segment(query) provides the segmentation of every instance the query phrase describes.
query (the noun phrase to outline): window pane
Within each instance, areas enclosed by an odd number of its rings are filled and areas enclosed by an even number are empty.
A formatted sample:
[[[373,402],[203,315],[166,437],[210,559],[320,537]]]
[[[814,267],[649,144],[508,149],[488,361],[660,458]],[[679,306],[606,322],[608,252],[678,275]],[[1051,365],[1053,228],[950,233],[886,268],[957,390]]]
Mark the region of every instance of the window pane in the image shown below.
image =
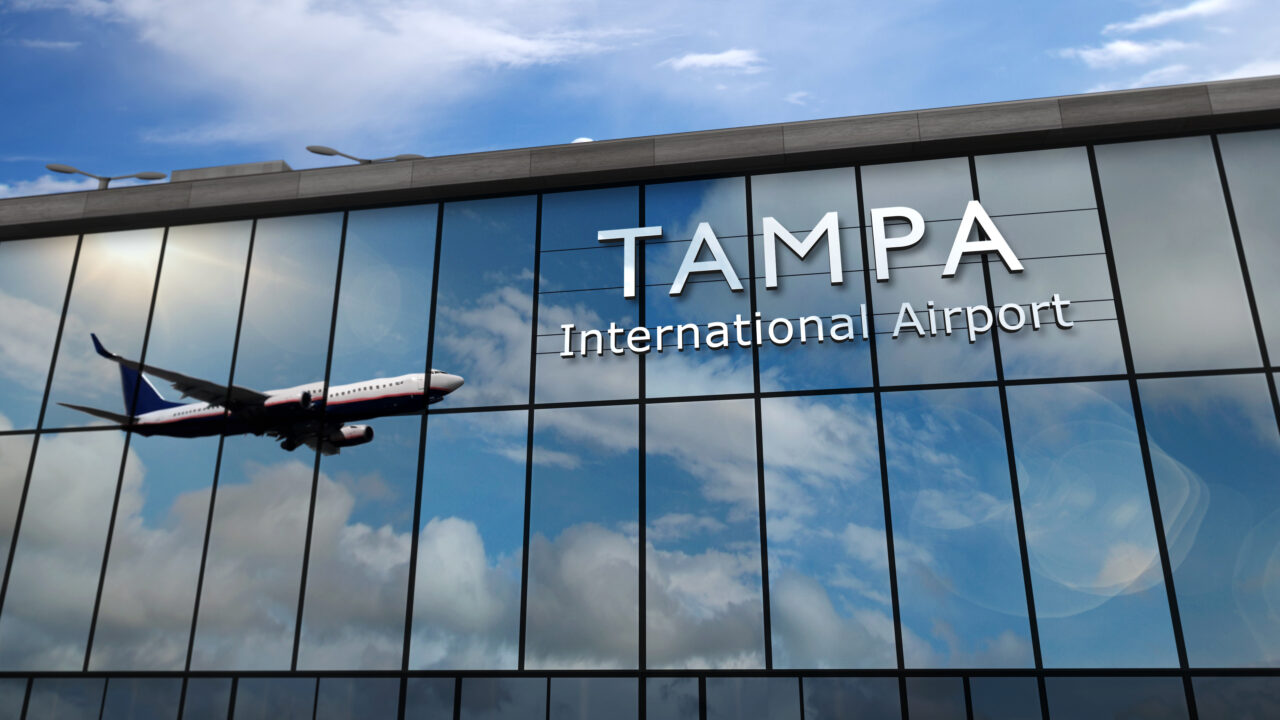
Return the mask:
[[[314,714],[316,687],[316,678],[247,677],[238,679],[234,715],[237,720],[310,720]]]
[[[410,667],[416,669],[513,669],[517,667],[522,553],[526,446],[528,414],[525,410],[499,413],[473,413],[429,416],[425,454]]]
[[[800,720],[799,684],[796,678],[772,678],[768,677],[734,678],[710,677],[706,680],[706,703],[708,720]]]
[[[82,243],[44,424],[48,428],[104,424],[86,413],[55,404],[72,403],[120,413],[124,411],[120,390],[120,375],[116,365],[97,356],[89,336],[93,332],[112,351],[133,359],[140,357],[164,230],[157,228],[85,236]]]
[[[400,682],[399,678],[354,678],[326,677],[320,679],[316,702],[315,720],[395,720],[398,711]]]
[[[1087,153],[1084,147],[1066,148],[976,156],[975,164],[984,210],[993,215],[1003,215],[1087,209],[1096,207],[1096,203]]]
[[[1259,353],[1210,140],[1204,136],[1098,146],[1096,155],[1135,368],[1139,372],[1258,366]]]
[[[1280,529],[1280,489],[1275,486],[1275,468],[1280,466],[1280,439],[1265,377],[1258,375],[1142,380],[1139,386],[1174,577],[1189,662],[1194,667],[1238,667],[1275,664],[1280,658],[1280,620],[1274,612],[1274,601],[1280,594],[1280,579],[1274,571],[1276,539]]]
[[[101,678],[34,678],[26,715],[27,720],[75,720],[98,717],[102,702],[105,684],[105,680]]]
[[[28,680],[24,678],[0,678],[0,720],[21,720],[21,715],[23,708]]]
[[[288,669],[291,663],[315,454],[305,447],[290,455],[266,437],[236,436],[225,440],[191,665],[197,669]],[[262,220],[256,228],[235,373],[235,384],[261,391],[312,383],[317,388],[324,379],[342,215],[330,214]]]
[[[1142,459],[1126,382],[1012,387],[1007,392],[1042,654],[1046,667],[1164,667],[1178,664]]]
[[[82,670],[115,489],[119,476],[124,434],[113,430],[42,436],[37,452],[21,529],[16,545],[8,592],[0,620],[0,670]]]
[[[884,394],[883,409],[905,665],[909,667],[1031,667],[1033,663],[1025,593],[999,398],[995,388]]]
[[[536,196],[523,196],[450,203],[445,205],[443,222],[433,366],[463,377],[468,384],[445,402],[448,407],[523,404],[528,402],[536,212]]]
[[[542,410],[535,412],[526,656],[526,668],[634,668],[638,660],[638,469],[638,409],[634,406]]]
[[[408,720],[453,720],[455,680],[451,678],[407,678],[404,718]]]
[[[1040,695],[1037,680],[1033,677],[990,677],[980,676],[970,678],[970,692],[974,720],[1023,720],[1041,717]]]
[[[764,448],[773,659],[775,667],[831,668],[896,666],[883,501],[875,426],[874,398],[869,394],[807,398],[772,398],[761,401]],[[750,435],[743,438],[745,449],[750,447]]]
[[[178,678],[111,678],[107,684],[105,700],[102,709],[101,720],[173,720],[178,714],[182,680]]]
[[[671,349],[674,336],[669,330],[665,335],[663,353],[651,352],[645,360],[646,392],[651,397],[744,393],[753,390],[751,351],[735,342],[733,323],[739,314],[745,321],[750,321],[750,251],[746,234],[745,182],[741,177],[646,186],[645,224],[663,226],[663,238],[644,243],[646,324],[654,332],[660,326],[699,325],[701,351]],[[704,221],[709,224],[744,290],[735,293],[720,272],[692,273],[680,295],[669,295],[697,226]],[[705,345],[712,342],[710,323],[728,323],[730,338],[728,347],[713,350]],[[700,251],[699,260],[708,260],[713,254],[705,247]],[[685,332],[686,343],[692,343],[692,329]],[[749,344],[750,333],[742,335]]]
[[[8,554],[27,470],[29,465],[34,436],[20,435],[0,436],[0,577],[2,577],[8,561]]]
[[[651,678],[646,681],[646,715],[649,720],[698,720],[700,709],[698,682],[696,678]]]
[[[1277,170],[1280,166],[1280,131],[1268,131],[1224,134],[1219,136],[1220,148],[1251,280],[1257,308],[1273,365],[1277,364],[1276,354],[1280,352],[1280,286],[1272,280],[1280,273],[1280,204],[1275,203],[1275,189],[1278,183]]]
[[[1112,677],[1106,678],[1050,677],[1045,680],[1050,717],[1054,720],[1095,720],[1099,718],[1167,718],[1171,720],[1188,717],[1182,681],[1175,677]]]
[[[552,678],[550,690],[550,720],[613,720],[621,718],[632,718],[636,716],[638,705],[638,680],[634,678]]]
[[[1280,678],[1272,677],[1199,677],[1193,679],[1195,699],[1199,717],[1203,720],[1259,720],[1280,716]]]
[[[198,413],[209,418],[205,437],[132,436],[90,663],[92,670],[178,670],[185,665],[210,495],[222,421],[218,410]],[[222,384],[228,380],[249,244],[250,222],[171,228],[167,241],[147,353],[147,364]],[[163,381],[151,378],[158,392],[173,401],[195,403]]]
[[[76,243],[75,236],[0,243],[0,337],[6,338],[0,356],[0,429],[35,428],[44,392]]]
[[[462,685],[460,718],[464,720],[523,720],[546,717],[547,680],[543,678],[524,678],[464,678]]]
[[[231,678],[189,678],[183,705],[182,720],[227,720],[229,709],[231,684]]]
[[[612,322],[620,329],[629,329],[639,324],[639,300],[624,297],[624,242],[598,242],[598,231],[636,227],[639,221],[639,190],[635,186],[578,192],[546,194],[543,201],[539,296],[539,331],[536,400],[550,402],[635,397],[638,391],[639,365],[635,353],[615,354],[610,350],[610,336],[603,336],[603,355],[598,355],[594,339],[589,339],[589,353],[583,354],[582,331],[608,331]],[[564,348],[563,324],[572,324],[570,351],[578,354],[573,358],[559,357]],[[641,249],[637,246],[633,260],[638,275]],[[615,333],[618,347],[625,347],[625,336]]]
[[[817,677],[803,679],[804,695],[804,720],[842,720],[846,718],[856,718],[860,720],[899,720],[902,716],[898,680],[894,678],[861,677],[849,678]]]
[[[958,677],[911,677],[906,679],[908,716],[914,720],[965,720],[966,714],[963,679]]]
[[[646,408],[647,578],[646,600],[647,658],[649,667],[763,667],[763,624],[760,583],[759,527],[757,477],[754,447],[754,411],[750,400],[732,400],[715,402],[654,404]]]

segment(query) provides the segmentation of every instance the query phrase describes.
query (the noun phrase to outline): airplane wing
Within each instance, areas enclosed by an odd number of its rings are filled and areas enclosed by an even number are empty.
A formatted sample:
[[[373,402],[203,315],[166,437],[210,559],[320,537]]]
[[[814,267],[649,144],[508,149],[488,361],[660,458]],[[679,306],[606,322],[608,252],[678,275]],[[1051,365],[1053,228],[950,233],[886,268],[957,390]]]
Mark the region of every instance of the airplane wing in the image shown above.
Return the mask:
[[[98,354],[125,367],[157,377],[167,381],[185,397],[190,397],[213,404],[221,405],[225,403],[230,406],[262,406],[269,396],[254,390],[234,385],[228,386],[130,360],[106,350],[94,333],[90,333],[94,346]]]

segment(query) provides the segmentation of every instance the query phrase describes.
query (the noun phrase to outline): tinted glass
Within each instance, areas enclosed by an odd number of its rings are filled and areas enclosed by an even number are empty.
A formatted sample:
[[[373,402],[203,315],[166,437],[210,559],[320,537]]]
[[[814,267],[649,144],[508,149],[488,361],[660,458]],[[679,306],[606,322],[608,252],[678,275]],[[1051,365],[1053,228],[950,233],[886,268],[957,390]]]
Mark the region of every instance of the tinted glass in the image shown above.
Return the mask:
[[[1219,136],[1220,147],[1237,222],[1248,266],[1256,305],[1273,365],[1278,364],[1274,355],[1280,351],[1280,287],[1273,280],[1280,272],[1280,205],[1274,202],[1274,189],[1277,184],[1277,170],[1280,166],[1280,131],[1223,134]]]
[[[908,716],[916,720],[962,720],[966,717],[965,696],[962,677],[909,677],[906,681]]]
[[[1087,720],[1131,718],[1174,719],[1188,717],[1182,681],[1174,677],[1123,677],[1107,678],[1051,677],[1046,679],[1046,692],[1050,716],[1055,720]]]
[[[240,720],[307,720],[313,717],[317,687],[315,678],[248,677],[239,679],[235,699],[234,717]]]
[[[1199,717],[1203,720],[1259,720],[1280,716],[1280,678],[1270,677],[1200,677],[1193,680],[1195,699]]]
[[[631,718],[636,716],[638,699],[638,681],[633,678],[552,678],[550,685],[550,711],[549,720],[612,720],[616,718]]]
[[[316,699],[315,720],[354,720],[367,718],[371,720],[395,720],[398,711],[400,680],[396,678],[351,678],[325,677],[320,679]]]
[[[646,717],[652,720],[696,720],[699,716],[699,691],[697,678],[650,678],[646,680]]]
[[[133,670],[183,669],[185,662],[218,445],[221,412],[191,410],[191,417],[209,418],[200,438],[132,435],[90,662],[92,669]],[[172,228],[168,235],[147,351],[147,364],[224,385],[228,381],[249,246],[250,222]],[[195,404],[166,382],[152,378],[155,388],[170,400]]]
[[[521,720],[546,717],[547,680],[543,678],[465,678],[463,681],[459,717],[464,720]]]
[[[47,380],[77,237],[62,237],[37,240],[0,243],[0,336],[6,338],[0,356],[0,428],[35,428]]]
[[[8,554],[31,455],[33,436],[13,435],[0,437],[0,577],[2,577],[8,561]]]
[[[650,667],[760,667],[764,666],[756,457],[751,449],[754,430],[752,402],[744,400],[648,405],[646,428],[646,507],[647,511],[646,598],[647,661]]]
[[[1259,352],[1210,140],[1204,136],[1098,146],[1096,155],[1135,367],[1139,372],[1251,366],[1259,364]]]
[[[535,413],[526,650],[526,667],[590,668],[594,667],[637,667],[639,606],[638,509],[639,492],[638,413],[636,406],[540,410]]]
[[[408,678],[406,682],[406,688],[404,718],[411,720],[449,720],[453,719],[455,681],[451,678]]]
[[[1012,387],[1008,390],[1009,408],[1041,646],[1045,667],[1166,667],[1177,662],[1143,463],[1126,382]]]
[[[860,720],[898,720],[902,717],[899,684],[897,678],[856,677],[852,678],[817,677],[803,679],[804,697],[804,716],[806,720],[834,720],[846,718],[856,718]]]
[[[776,667],[892,667],[896,665],[882,489],[876,438],[874,400],[871,394],[806,398],[772,398],[761,401],[764,449],[773,662]]]
[[[177,717],[179,708],[182,682],[181,678],[112,678],[107,683],[106,694],[102,709],[101,720],[171,720]]]
[[[28,682],[26,678],[2,678],[0,682],[0,720],[20,720],[23,708]]]
[[[733,678],[711,677],[706,679],[706,717],[710,720],[752,720],[757,718],[771,720],[800,720],[799,682],[794,678]]]
[[[225,720],[228,716],[232,681],[228,678],[192,678],[188,680],[183,706],[182,720]]]
[[[1023,720],[1042,717],[1039,690],[1037,680],[1032,677],[990,677],[981,676],[969,678],[973,720]]]
[[[1280,660],[1280,620],[1273,611],[1275,598],[1280,597],[1280,579],[1274,571],[1276,534],[1280,527],[1280,491],[1275,482],[1275,468],[1280,466],[1280,438],[1267,384],[1262,375],[1140,380],[1139,387],[1171,561],[1189,662],[1196,667],[1273,665]]]
[[[536,226],[536,197],[524,196],[445,204],[443,220],[433,366],[465,378],[467,385],[445,403],[450,407],[517,404],[528,403],[532,313],[533,273]]]
[[[410,662],[410,668],[513,669],[517,666],[520,600],[527,426],[529,414],[525,411],[430,416],[428,423],[424,465]]]
[[[78,720],[98,717],[101,708],[105,685],[104,678],[34,678],[32,684],[28,705],[25,717],[29,720]]]

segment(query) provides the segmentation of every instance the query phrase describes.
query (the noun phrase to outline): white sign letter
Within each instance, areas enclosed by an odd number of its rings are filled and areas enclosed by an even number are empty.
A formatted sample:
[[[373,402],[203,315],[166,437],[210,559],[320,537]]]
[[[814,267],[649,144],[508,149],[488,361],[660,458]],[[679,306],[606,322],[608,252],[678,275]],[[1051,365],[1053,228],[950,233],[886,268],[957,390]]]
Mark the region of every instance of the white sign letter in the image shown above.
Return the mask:
[[[829,248],[830,282],[834,285],[842,284],[843,280],[841,250],[839,242],[839,226],[837,212],[827,212],[801,243],[773,217],[765,217],[763,221],[766,288],[771,289],[776,288],[778,284],[777,276],[776,241],[780,240],[802,260],[825,233]]]
[[[661,226],[598,231],[598,241],[602,243],[619,240],[624,240],[624,298],[636,298],[636,270],[635,265],[636,249],[636,239],[641,238],[659,237],[663,234]]]
[[[877,281],[889,281],[889,272],[887,256],[887,249],[900,249],[912,246],[922,238],[925,231],[924,219],[918,211],[905,207],[890,207],[871,209],[872,229]],[[886,238],[885,219],[890,217],[904,218],[909,221],[910,231],[905,235],[893,238]]]
[[[742,291],[743,288],[735,271],[708,223],[702,222],[698,227],[686,253],[669,294],[673,296],[681,293],[690,273],[720,272],[733,291]],[[698,261],[697,258],[704,244],[713,254],[713,260]]]
[[[964,213],[947,262],[941,277],[951,277],[955,275],[962,255],[966,253],[996,251],[1010,272],[1023,272],[1023,267],[984,208],[977,200],[968,202]],[[988,239],[971,242],[966,241],[976,221]]]

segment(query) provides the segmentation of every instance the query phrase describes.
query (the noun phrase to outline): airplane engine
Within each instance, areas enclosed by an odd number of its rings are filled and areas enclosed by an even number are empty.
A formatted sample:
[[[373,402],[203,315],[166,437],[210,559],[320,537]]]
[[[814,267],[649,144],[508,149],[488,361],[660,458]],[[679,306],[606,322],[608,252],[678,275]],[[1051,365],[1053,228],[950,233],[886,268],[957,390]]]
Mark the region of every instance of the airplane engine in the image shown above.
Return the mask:
[[[373,428],[366,425],[346,425],[331,433],[327,439],[334,447],[347,447],[364,444],[372,441],[374,436]]]

